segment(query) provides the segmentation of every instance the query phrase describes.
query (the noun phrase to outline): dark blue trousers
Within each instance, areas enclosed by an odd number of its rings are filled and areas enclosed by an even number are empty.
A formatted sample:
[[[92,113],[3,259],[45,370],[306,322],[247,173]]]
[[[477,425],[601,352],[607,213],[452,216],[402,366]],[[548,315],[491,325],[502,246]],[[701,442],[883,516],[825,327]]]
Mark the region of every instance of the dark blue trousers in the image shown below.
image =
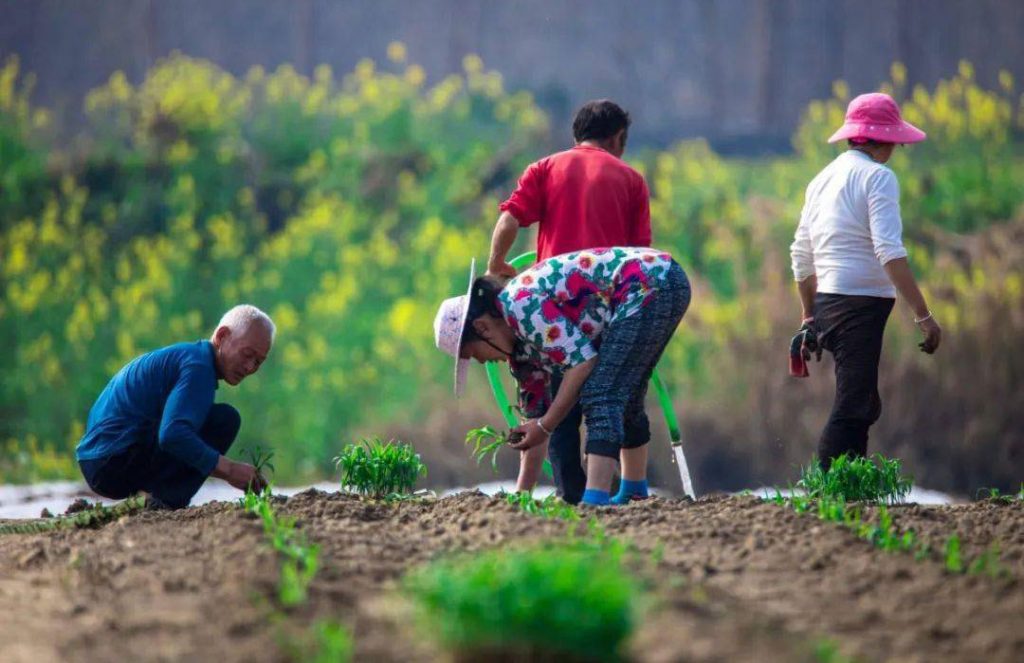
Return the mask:
[[[622,448],[638,448],[648,443],[651,437],[649,423],[644,407],[644,401],[652,372],[689,306],[691,295],[689,282],[682,268],[673,262],[662,283],[643,306],[634,315],[608,325],[602,335],[597,361],[582,388],[580,398],[587,427],[586,453],[618,459]]]
[[[124,499],[143,490],[171,508],[185,508],[207,478],[190,465],[163,451],[154,436],[139,441],[124,451],[105,458],[81,460],[79,464],[88,485],[97,494],[113,499]],[[230,405],[220,403],[212,406],[205,422],[199,431],[199,435],[204,442],[221,454],[226,454],[238,434],[242,422],[238,411]]]

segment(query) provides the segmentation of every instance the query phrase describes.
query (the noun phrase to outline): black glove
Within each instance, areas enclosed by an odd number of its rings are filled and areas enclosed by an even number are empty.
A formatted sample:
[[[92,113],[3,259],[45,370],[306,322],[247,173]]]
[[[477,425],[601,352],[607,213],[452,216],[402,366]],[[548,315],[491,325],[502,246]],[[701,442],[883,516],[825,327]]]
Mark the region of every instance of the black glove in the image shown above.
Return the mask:
[[[820,363],[823,350],[818,341],[816,330],[811,319],[804,322],[798,332],[791,340],[790,349],[789,368],[790,374],[796,377],[808,377],[809,373],[806,362],[808,362],[813,354]]]
[[[818,340],[817,331],[814,325],[814,319],[804,321],[797,336],[801,338],[801,342],[800,346],[803,359],[809,362],[813,353],[817,362],[821,362],[823,350]]]

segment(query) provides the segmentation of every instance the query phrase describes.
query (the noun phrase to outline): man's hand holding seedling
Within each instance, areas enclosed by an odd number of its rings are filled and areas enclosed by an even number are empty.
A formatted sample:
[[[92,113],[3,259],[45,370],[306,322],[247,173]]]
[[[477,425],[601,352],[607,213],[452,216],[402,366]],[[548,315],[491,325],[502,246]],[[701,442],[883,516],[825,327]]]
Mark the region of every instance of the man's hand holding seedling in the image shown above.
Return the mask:
[[[211,475],[224,480],[237,489],[245,491],[250,488],[255,492],[260,492],[266,487],[267,483],[265,479],[254,466],[243,462],[233,461],[222,455],[219,459]]]

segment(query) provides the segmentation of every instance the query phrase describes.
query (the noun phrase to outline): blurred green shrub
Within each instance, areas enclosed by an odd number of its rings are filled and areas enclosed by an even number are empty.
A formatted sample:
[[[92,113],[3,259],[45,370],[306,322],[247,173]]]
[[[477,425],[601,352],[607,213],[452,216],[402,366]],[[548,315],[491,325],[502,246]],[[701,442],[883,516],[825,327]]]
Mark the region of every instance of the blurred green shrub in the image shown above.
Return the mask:
[[[415,605],[424,630],[459,660],[523,660],[622,661],[623,646],[635,626],[642,597],[641,585],[631,577],[625,562],[626,546],[619,541],[579,539],[521,549],[504,548],[432,563],[407,575],[402,584]]]

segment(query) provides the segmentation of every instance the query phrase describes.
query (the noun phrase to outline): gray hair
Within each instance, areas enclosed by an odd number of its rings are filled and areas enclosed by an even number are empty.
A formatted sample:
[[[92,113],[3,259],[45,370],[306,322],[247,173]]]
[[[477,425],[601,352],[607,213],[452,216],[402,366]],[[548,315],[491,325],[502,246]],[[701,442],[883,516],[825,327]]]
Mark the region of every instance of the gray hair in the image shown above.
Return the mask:
[[[257,307],[247,304],[241,304],[232,308],[223,315],[214,332],[221,327],[227,327],[234,333],[244,333],[253,323],[258,322],[262,324],[269,330],[272,343],[276,334],[276,326],[268,315]]]

